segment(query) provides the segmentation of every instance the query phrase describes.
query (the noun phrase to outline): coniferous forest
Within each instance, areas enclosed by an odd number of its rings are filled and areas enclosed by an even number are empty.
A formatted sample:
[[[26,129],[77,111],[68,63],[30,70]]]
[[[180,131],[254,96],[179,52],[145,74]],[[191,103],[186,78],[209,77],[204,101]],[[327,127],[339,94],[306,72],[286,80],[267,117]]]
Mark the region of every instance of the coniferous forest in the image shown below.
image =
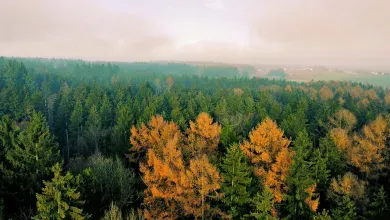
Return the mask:
[[[0,219],[102,219],[107,220],[176,219],[385,219],[390,213],[388,209],[390,188],[390,89],[351,82],[330,81],[294,82],[248,77],[245,73],[237,75],[237,69],[230,67],[211,67],[200,72],[194,66],[185,64],[121,63],[86,62],[78,60],[28,59],[0,58]]]

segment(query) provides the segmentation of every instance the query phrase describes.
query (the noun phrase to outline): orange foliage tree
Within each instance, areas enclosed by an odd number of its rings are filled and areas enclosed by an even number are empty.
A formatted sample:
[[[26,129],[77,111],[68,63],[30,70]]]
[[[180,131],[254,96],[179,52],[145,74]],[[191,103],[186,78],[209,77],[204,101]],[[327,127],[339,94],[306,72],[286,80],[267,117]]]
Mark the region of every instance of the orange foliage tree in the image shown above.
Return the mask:
[[[140,170],[143,174],[143,180],[147,188],[144,190],[145,198],[143,204],[145,208],[144,214],[147,219],[174,219],[180,216],[190,215],[197,218],[200,217],[210,216],[217,211],[210,206],[209,202],[213,195],[218,197],[218,192],[222,180],[216,167],[210,163],[207,155],[214,152],[219,142],[219,137],[221,128],[217,123],[212,124],[212,119],[207,113],[201,113],[195,122],[190,122],[190,127],[187,129],[186,136],[180,133],[178,126],[172,122],[167,122],[160,116],[156,116],[151,119],[146,127],[143,123],[140,128],[133,127],[131,130],[132,135],[130,141],[133,146],[131,150],[139,155],[145,154],[140,163]],[[183,158],[182,151],[191,153],[193,157]],[[183,143],[189,144],[182,149]]]
[[[294,154],[288,147],[291,141],[288,139],[283,137],[283,132],[280,130],[275,122],[268,118],[267,118],[249,133],[249,142],[247,139],[239,146],[248,159],[255,167],[254,169],[255,175],[261,179],[265,186],[269,187],[273,194],[276,203],[280,203],[284,198],[286,191],[287,191],[286,178],[290,169]]]
[[[189,127],[186,132],[187,136],[187,141],[186,151],[192,156],[197,156],[205,154],[209,154],[215,152],[217,148],[218,144],[220,140],[221,126],[217,123],[213,123],[213,119],[206,113],[200,113],[195,122],[191,121],[190,120]]]
[[[386,141],[390,134],[389,129],[389,122],[384,117],[380,115],[371,123],[363,127],[361,134],[350,135],[346,129],[339,128],[335,128],[330,131],[330,135],[339,151],[343,153],[349,163],[357,168],[368,177],[375,177],[385,166],[384,160],[385,160]]]
[[[215,197],[219,197],[218,191],[221,187],[222,179],[216,167],[210,163],[206,155],[203,155],[199,158],[190,160],[189,167],[186,173],[187,175],[188,187],[185,198],[183,202],[185,212],[193,216],[197,219],[200,218],[204,219],[205,217],[210,218],[219,211],[211,209],[210,204],[206,202],[211,198]]]
[[[156,155],[160,155],[163,149],[167,144],[170,140],[177,136],[177,138],[180,142],[180,139],[181,134],[178,126],[174,123],[165,121],[162,116],[158,115],[157,116],[153,116],[147,125],[143,124],[138,128],[134,126],[131,129],[131,133],[130,142],[132,146],[131,151],[135,153],[136,157],[135,159],[143,159],[148,149],[152,149]]]
[[[178,135],[172,139],[168,141],[166,147],[163,147],[161,157],[157,156],[153,149],[148,149],[147,162],[140,165],[140,171],[144,174],[143,179],[147,187],[144,192],[145,194],[145,198],[143,204],[145,207],[145,217],[148,219],[173,219],[182,215],[182,208],[177,201],[182,199],[184,195],[186,182],[185,169],[182,155],[180,149],[178,149]]]
[[[331,89],[327,86],[323,86],[320,90],[320,95],[321,99],[325,100],[329,100],[329,99],[333,98],[333,93]]]

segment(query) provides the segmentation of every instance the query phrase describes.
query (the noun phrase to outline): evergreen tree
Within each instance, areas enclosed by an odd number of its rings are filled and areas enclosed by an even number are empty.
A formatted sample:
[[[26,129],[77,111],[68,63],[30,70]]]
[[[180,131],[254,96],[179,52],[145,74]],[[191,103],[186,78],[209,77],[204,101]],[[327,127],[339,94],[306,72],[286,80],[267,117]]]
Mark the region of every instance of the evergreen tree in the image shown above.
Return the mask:
[[[355,205],[353,201],[348,197],[350,196],[344,196],[340,205],[332,210],[331,215],[335,220],[353,220],[357,218],[357,215],[355,209]]]
[[[251,200],[253,211],[248,215],[247,216],[253,217],[258,220],[277,220],[276,216],[275,218],[276,212],[274,205],[274,196],[272,192],[272,191],[267,188],[265,188],[261,194],[259,193]]]
[[[291,167],[290,174],[287,179],[289,191],[287,197],[287,206],[288,216],[293,219],[311,219],[312,216],[317,209],[319,199],[312,198],[316,186],[316,182],[312,177],[313,172],[312,167],[309,161],[311,155],[312,149],[312,145],[306,132],[299,132],[297,138],[294,142],[294,147],[296,155],[293,163]]]
[[[246,210],[244,209],[248,206],[250,199],[250,193],[248,190],[252,180],[250,177],[251,171],[249,167],[243,154],[238,145],[234,144],[227,150],[227,153],[223,159],[221,166],[221,174],[224,180],[222,184],[221,190],[224,194],[224,198],[222,200],[228,210],[227,213],[235,219],[238,217],[243,216]]]
[[[44,186],[42,193],[36,195],[37,199],[37,215],[33,218],[38,220],[45,219],[49,220],[54,219],[58,220],[61,219],[83,219],[86,217],[82,212],[82,206],[84,202],[80,200],[80,194],[78,191],[78,177],[74,177],[71,173],[67,172],[65,175],[61,175],[61,168],[58,162],[52,167],[52,171],[54,175],[53,179],[50,181],[44,181],[45,188]]]
[[[50,134],[48,126],[42,114],[34,112],[31,117],[26,128],[21,131],[17,136],[13,137],[11,135],[11,144],[8,148],[5,155],[5,162],[1,168],[8,187],[7,190],[9,194],[15,193],[19,196],[12,196],[11,199],[31,199],[40,190],[42,180],[45,180],[50,174],[50,167],[54,164],[59,161],[59,152],[57,143],[54,142],[54,138]]]
[[[369,205],[368,217],[371,218],[375,218],[382,217],[384,213],[388,210],[387,199],[387,194],[383,187],[383,186],[379,188],[378,192],[375,192],[373,196],[372,195],[372,200]]]

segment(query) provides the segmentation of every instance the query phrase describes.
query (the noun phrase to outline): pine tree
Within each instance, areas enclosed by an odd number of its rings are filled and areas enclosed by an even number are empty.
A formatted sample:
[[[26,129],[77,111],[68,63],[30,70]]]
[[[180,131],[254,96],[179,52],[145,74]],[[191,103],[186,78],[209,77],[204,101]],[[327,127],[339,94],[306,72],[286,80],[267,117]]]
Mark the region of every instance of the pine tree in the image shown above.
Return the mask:
[[[350,196],[343,196],[341,204],[337,207],[333,209],[332,208],[331,216],[336,220],[353,220],[357,218],[357,216],[354,203],[349,197]]]
[[[223,159],[221,166],[221,174],[224,180],[222,184],[221,190],[224,195],[222,201],[225,205],[228,210],[228,214],[232,216],[234,219],[241,216],[245,213],[245,209],[250,201],[250,193],[247,188],[251,185],[252,180],[250,176],[251,171],[247,163],[243,154],[238,145],[234,144],[227,150],[227,153]]]
[[[42,193],[36,195],[37,199],[37,215],[33,218],[38,220],[45,219],[49,220],[54,219],[78,219],[80,220],[85,218],[85,216],[82,212],[82,206],[84,202],[80,200],[80,194],[78,191],[78,177],[74,177],[71,173],[67,172],[64,176],[61,173],[61,168],[58,162],[52,167],[52,171],[54,175],[53,179],[50,181],[44,181],[45,188],[44,186]]]
[[[292,219],[302,219],[311,218],[311,217],[317,209],[319,199],[314,197],[313,193],[316,187],[316,183],[312,176],[313,172],[313,169],[309,161],[311,155],[312,149],[312,145],[306,132],[300,132],[297,138],[294,142],[294,147],[296,154],[294,161],[291,167],[290,174],[287,179],[289,189],[287,199],[287,208],[289,215]]]
[[[378,218],[382,217],[384,213],[388,210],[387,199],[387,194],[383,187],[384,186],[381,186],[378,191],[373,194],[372,199],[372,200],[369,205],[368,217],[373,218]]]
[[[246,216],[254,217],[255,219],[262,220],[276,220],[277,218],[275,217],[276,213],[274,205],[274,197],[272,192],[269,188],[265,188],[261,194],[259,193],[252,199],[251,204],[252,202],[253,211],[248,215]]]
[[[6,151],[4,164],[1,168],[5,179],[7,180],[8,190],[9,194],[13,192],[19,194],[17,197],[12,197],[15,199],[32,199],[33,195],[40,190],[42,180],[45,180],[50,174],[50,167],[59,161],[59,152],[57,143],[54,142],[54,138],[51,135],[47,124],[44,117],[41,113],[36,113],[34,112],[30,118],[27,127],[20,132],[17,136],[11,137],[11,141],[7,151]]]

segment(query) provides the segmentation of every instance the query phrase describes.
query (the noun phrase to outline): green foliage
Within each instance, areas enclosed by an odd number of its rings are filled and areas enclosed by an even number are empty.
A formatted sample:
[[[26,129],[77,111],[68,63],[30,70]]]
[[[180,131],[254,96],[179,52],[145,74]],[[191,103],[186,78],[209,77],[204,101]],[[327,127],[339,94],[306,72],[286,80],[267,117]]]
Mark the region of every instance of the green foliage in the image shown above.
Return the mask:
[[[387,194],[383,187],[384,186],[381,186],[378,191],[373,194],[372,199],[370,202],[369,206],[368,217],[373,218],[375,218],[382,217],[385,212],[388,211],[387,198]]]
[[[106,158],[99,153],[97,153],[90,157],[86,166],[88,169],[84,171],[82,176],[85,179],[83,187],[83,193],[85,193],[85,199],[87,202],[86,209],[91,210],[91,213],[96,211],[96,207],[107,207],[113,201],[119,208],[128,207],[134,203],[136,198],[136,191],[135,187],[136,181],[135,175],[133,171],[125,167],[119,158],[111,159],[113,158]]]
[[[59,153],[58,146],[50,132],[44,117],[41,113],[36,113],[34,112],[27,123],[27,125],[23,125],[21,129],[9,124],[5,118],[5,131],[2,135],[3,143],[7,144],[7,147],[5,155],[5,160],[1,169],[3,173],[4,182],[6,186],[6,191],[10,194],[16,193],[16,198],[29,200],[33,200],[33,196],[41,189],[42,180],[48,179],[50,175],[50,167],[59,161]],[[15,197],[11,197],[11,199],[15,199]]]
[[[84,202],[80,200],[80,194],[78,191],[79,177],[74,177],[71,173],[67,172],[65,175],[61,175],[61,168],[58,162],[52,167],[52,171],[54,175],[53,179],[50,181],[44,181],[45,188],[44,186],[42,193],[36,195],[37,199],[37,214],[34,219],[75,219],[84,219],[86,214],[83,214],[82,206]]]
[[[275,208],[273,199],[274,197],[271,191],[267,188],[265,188],[261,194],[257,193],[255,197],[253,198],[251,202],[252,202],[251,206],[253,207],[253,211],[251,211],[249,215],[246,216],[251,217],[252,217],[259,220],[271,220],[278,219],[272,215],[272,213]]]
[[[137,213],[133,210],[129,213],[123,217],[122,211],[113,203],[112,202],[108,210],[106,210],[102,219],[103,220],[144,220],[144,218],[142,214],[141,213]]]
[[[241,216],[247,211],[246,208],[250,201],[250,193],[248,188],[251,184],[252,180],[250,176],[251,170],[247,163],[245,158],[242,152],[237,144],[233,144],[227,151],[225,156],[222,161],[221,168],[221,174],[225,180],[222,184],[222,191],[224,194],[222,201],[227,209],[227,213],[234,218]]]
[[[332,220],[332,217],[330,216],[328,211],[324,209],[323,210],[323,211],[316,214],[313,218],[313,220]]]
[[[347,196],[344,196],[341,203],[336,208],[332,209],[331,214],[332,218],[336,220],[353,220],[357,218],[356,210],[354,202]]]
[[[289,190],[287,198],[287,206],[288,216],[292,219],[311,219],[312,215],[313,215],[315,210],[312,210],[310,206],[305,201],[307,198],[312,199],[310,194],[306,191],[311,187],[316,184],[316,183],[312,176],[313,172],[313,168],[309,161],[313,150],[312,145],[306,132],[300,132],[297,138],[294,142],[294,148],[296,155],[293,163],[290,170],[290,174],[287,179]]]

